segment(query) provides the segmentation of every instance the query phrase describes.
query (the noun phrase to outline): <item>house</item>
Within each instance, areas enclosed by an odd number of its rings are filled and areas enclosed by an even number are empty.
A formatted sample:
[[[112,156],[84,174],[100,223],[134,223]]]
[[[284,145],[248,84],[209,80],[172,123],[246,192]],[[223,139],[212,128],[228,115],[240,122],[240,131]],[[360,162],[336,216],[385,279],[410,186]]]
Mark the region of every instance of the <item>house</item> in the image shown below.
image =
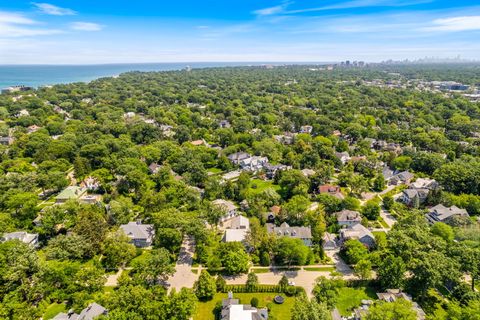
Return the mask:
[[[154,226],[150,224],[143,224],[139,221],[134,222],[130,222],[127,224],[121,225],[120,228],[131,240],[133,244],[137,247],[141,248],[148,247],[152,245],[155,233]]]
[[[227,120],[221,120],[219,123],[219,127],[222,128],[230,128],[231,126],[230,122]]]
[[[391,169],[387,166],[386,166],[382,168],[382,174],[384,177],[385,181],[389,181],[396,173],[395,171]]]
[[[266,223],[267,232],[272,233],[280,237],[287,237],[301,239],[305,245],[310,247],[312,245],[312,241],[311,228],[309,227],[291,227],[285,222],[284,222],[278,227],[271,223]]]
[[[220,320],[268,320],[268,310],[265,308],[258,309],[249,305],[244,305],[240,304],[239,300],[233,298],[233,292],[228,292],[228,298],[222,300],[222,308],[220,316]]]
[[[368,311],[371,306],[372,306],[374,302],[371,300],[367,300],[363,299],[365,300],[361,300],[361,303],[359,307],[354,309],[352,317],[344,318],[345,319],[360,320],[365,319],[369,311]]]
[[[418,178],[417,180],[412,183],[411,182],[410,188],[415,189],[426,189],[433,190],[438,188],[439,186],[438,182],[437,181],[433,179],[423,178]]]
[[[435,180],[431,179],[422,178],[418,178],[416,181],[410,184],[409,188],[402,191],[401,201],[408,205],[414,205],[418,200],[418,204],[423,204],[426,200],[430,192],[430,191],[438,189],[439,185]]]
[[[408,171],[403,171],[392,176],[389,180],[389,184],[392,185],[409,184],[410,182],[414,177],[414,175]]]
[[[314,170],[306,168],[306,169],[301,170],[302,174],[306,177],[309,177],[315,175],[316,172]]]
[[[289,145],[293,144],[294,140],[296,134],[294,133],[286,132],[282,135],[274,135],[274,138],[276,141],[285,145]]]
[[[245,171],[256,172],[264,169],[265,167],[268,163],[268,159],[267,157],[253,156],[240,161],[240,165],[241,169]]]
[[[343,226],[349,227],[357,224],[361,224],[362,218],[359,212],[358,211],[346,210],[342,210],[342,211],[335,213],[335,214],[337,218],[337,222],[340,227],[345,227]]]
[[[235,165],[240,165],[241,162],[246,159],[251,157],[251,155],[245,152],[237,152],[227,156],[228,159]]]
[[[452,218],[457,217],[470,217],[465,209],[461,209],[456,206],[446,207],[442,204],[438,204],[430,209],[427,215],[427,218],[430,223],[443,222],[447,223],[451,221]]]
[[[99,189],[101,185],[99,181],[94,177],[88,176],[90,177],[85,178],[80,184],[81,187],[85,188],[89,191],[94,191]]]
[[[72,309],[67,313],[63,313],[63,312],[56,315],[52,320],[93,320],[100,316],[109,314],[108,313],[108,311],[102,306],[96,303],[90,303],[86,308],[82,310],[80,314],[78,314],[74,313]]]
[[[222,221],[235,217],[237,214],[237,207],[233,202],[226,200],[221,199],[217,199],[213,201],[212,200],[212,205],[217,207],[223,211],[224,211],[224,215],[222,216],[221,221]]]
[[[423,204],[426,200],[430,191],[429,189],[424,188],[414,189],[410,188],[402,191],[402,193],[400,199],[403,203],[409,206],[413,206],[417,203],[420,204],[418,205]]]
[[[13,144],[14,140],[15,139],[11,136],[3,136],[5,137],[0,137],[0,144],[3,145],[9,145]]]
[[[267,162],[263,167],[263,168],[268,179],[273,179],[278,171],[283,171],[288,170],[292,168],[291,166],[283,165],[284,164],[273,165]]]
[[[339,199],[344,199],[344,197],[339,186],[328,185],[327,183],[327,185],[323,185],[319,186],[318,191],[319,194],[328,194],[335,197]]]
[[[10,93],[26,91],[33,90],[33,88],[28,86],[20,85],[16,85],[18,86],[10,86],[2,89],[1,92],[2,94],[6,94]]]
[[[366,228],[362,225],[360,224],[356,224],[340,231],[340,238],[342,242],[352,239],[355,239],[359,241],[366,246],[370,248],[374,246],[375,244],[375,238],[373,234]]]
[[[28,110],[24,109],[20,110],[16,115],[16,117],[21,117],[28,116],[30,115]]]
[[[304,125],[306,126],[301,126],[299,132],[300,133],[304,133],[311,134],[313,129],[313,127],[309,125]]]
[[[39,130],[40,129],[42,128],[36,125],[32,125],[27,128],[27,133],[30,134],[35,132]]]
[[[382,293],[377,293],[377,297],[381,300],[387,302],[393,302],[397,300],[398,299],[404,299],[408,301],[412,302],[412,306],[415,311],[417,314],[417,319],[420,320],[424,320],[426,317],[426,315],[422,308],[415,302],[413,301],[411,296],[403,292],[399,289],[387,289],[386,292]]]
[[[156,163],[152,163],[148,166],[149,172],[152,174],[154,174],[158,173],[158,172],[162,166]]]
[[[325,251],[338,249],[337,248],[338,246],[337,247],[336,239],[335,235],[327,232],[325,232],[322,238],[322,246]]]
[[[24,231],[16,231],[18,232],[7,233],[3,234],[2,238],[2,242],[13,240],[18,240],[35,248],[38,244],[38,234],[31,234]]]
[[[69,186],[62,191],[55,197],[56,201],[57,204],[61,204],[66,202],[69,200],[77,200],[84,194],[86,190],[84,188],[76,186]]]
[[[234,241],[242,242],[244,241],[249,230],[249,219],[243,216],[239,215],[228,221],[228,227],[225,231],[223,239],[224,242],[236,242]]]
[[[265,218],[266,222],[271,223],[273,223],[280,212],[282,207],[275,205],[270,208],[270,212],[265,213]]]
[[[127,112],[125,113],[124,113],[123,117],[126,119],[130,119],[134,118],[136,114],[134,113],[136,112]]]
[[[196,140],[189,142],[194,146],[202,146],[200,145],[208,146],[207,142],[203,139],[198,139],[200,140]]]
[[[345,151],[346,152],[335,152],[335,155],[342,163],[343,164],[347,163],[350,159],[349,153]]]

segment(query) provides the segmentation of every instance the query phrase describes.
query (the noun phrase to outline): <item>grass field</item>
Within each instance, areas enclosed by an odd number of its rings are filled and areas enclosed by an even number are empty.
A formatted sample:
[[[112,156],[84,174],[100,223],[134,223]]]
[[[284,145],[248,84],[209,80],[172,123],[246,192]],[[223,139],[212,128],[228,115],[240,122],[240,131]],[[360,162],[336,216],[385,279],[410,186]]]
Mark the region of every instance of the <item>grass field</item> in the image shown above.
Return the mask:
[[[269,312],[269,316],[276,320],[291,320],[291,312],[295,299],[294,297],[285,297],[285,301],[282,305],[274,304],[273,299],[277,293],[235,293],[233,298],[240,299],[240,304],[250,304],[251,298],[256,297],[259,301],[259,308],[266,307],[268,303],[271,303],[271,311]],[[198,303],[197,311],[193,319],[196,320],[214,320],[215,318],[213,311],[217,302],[220,302],[227,297],[227,293],[217,293],[211,301]]]
[[[276,191],[280,190],[280,186],[274,184],[273,181],[266,181],[259,179],[252,179],[250,183],[249,190],[249,192],[256,194],[256,193],[260,193],[269,188],[271,188]]]
[[[335,271],[336,269],[336,268],[332,266],[333,267],[304,267],[304,270],[307,271],[327,272]]]
[[[387,228],[388,230],[389,226],[384,220],[382,217],[379,217],[378,220],[382,226],[383,228]]]
[[[65,304],[52,303],[50,306],[48,306],[42,318],[46,320],[54,318],[58,313],[67,311],[66,310],[66,308]]]
[[[272,271],[268,268],[266,268],[258,269],[252,268],[253,273],[268,273]]]
[[[355,288],[349,287],[345,287],[340,289],[338,300],[336,306],[342,316],[349,316],[354,308],[360,306],[361,300],[368,299],[373,300],[377,299],[375,292],[372,288],[366,287],[361,287]]]

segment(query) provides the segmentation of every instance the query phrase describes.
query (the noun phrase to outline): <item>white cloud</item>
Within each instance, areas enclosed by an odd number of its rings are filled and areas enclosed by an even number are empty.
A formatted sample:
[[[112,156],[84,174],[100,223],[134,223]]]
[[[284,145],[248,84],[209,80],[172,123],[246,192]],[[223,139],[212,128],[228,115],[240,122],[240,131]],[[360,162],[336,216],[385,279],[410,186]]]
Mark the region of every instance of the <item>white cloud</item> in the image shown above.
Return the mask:
[[[276,6],[260,9],[253,12],[255,15],[262,16],[266,16],[278,14],[285,12],[286,8],[291,4],[294,2],[289,2],[285,1],[281,4]]]
[[[79,31],[99,31],[103,29],[103,26],[99,24],[95,23],[87,22],[74,22],[70,24],[71,29]]]
[[[455,17],[436,19],[432,21],[433,26],[423,28],[423,30],[428,31],[463,31],[480,30],[480,16],[459,16]]]
[[[0,11],[0,37],[5,38],[23,37],[27,37],[43,35],[49,35],[62,33],[62,30],[52,29],[45,29],[33,27],[37,22],[19,13]]]
[[[280,5],[255,11],[253,12],[259,16],[263,16],[279,14],[295,14],[313,12],[332,10],[345,9],[357,8],[366,7],[397,7],[408,6],[427,3],[433,2],[435,0],[353,0],[335,4],[318,7],[301,9],[287,10],[287,7],[294,2],[284,2]]]
[[[10,12],[0,11],[0,23],[19,24],[33,24],[36,22],[21,14],[15,13]]]
[[[42,13],[50,15],[62,16],[69,15],[75,15],[76,13],[74,10],[66,8],[62,8],[51,4],[45,3],[35,3],[34,1],[33,5],[39,9]]]

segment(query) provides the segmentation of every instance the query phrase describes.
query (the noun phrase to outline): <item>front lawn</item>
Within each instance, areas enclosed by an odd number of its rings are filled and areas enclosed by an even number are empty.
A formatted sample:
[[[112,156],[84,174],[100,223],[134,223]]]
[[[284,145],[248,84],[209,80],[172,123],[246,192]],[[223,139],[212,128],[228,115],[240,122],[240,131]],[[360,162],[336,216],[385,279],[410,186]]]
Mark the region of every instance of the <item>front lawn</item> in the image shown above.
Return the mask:
[[[252,179],[250,183],[249,190],[249,192],[256,194],[256,193],[260,193],[264,191],[269,188],[270,188],[278,192],[280,190],[280,186],[274,184],[273,181],[267,180],[267,181],[259,179]]]
[[[348,316],[352,314],[353,309],[361,305],[361,300],[373,300],[377,299],[375,290],[369,287],[359,287],[355,288],[349,287],[344,287],[339,290],[338,300],[336,306],[342,316]]]
[[[56,315],[62,312],[66,312],[66,305],[62,303],[62,304],[57,303],[53,303],[49,306],[48,306],[42,318],[46,320],[54,318]]]
[[[259,301],[259,308],[268,306],[267,304],[271,303],[271,311],[269,312],[269,316],[276,320],[291,320],[291,310],[294,304],[295,298],[293,297],[287,297],[282,294],[285,298],[285,302],[280,305],[274,303],[273,298],[278,294],[274,293],[234,293],[234,299],[240,299],[240,304],[250,304],[250,300],[255,296]],[[214,320],[215,318],[213,311],[217,302],[220,302],[227,297],[227,293],[217,293],[212,300],[205,302],[199,302],[195,316],[192,318],[195,320]]]
[[[305,267],[303,268],[305,271],[309,271],[326,272],[331,272],[336,270],[336,268],[332,266],[333,267]]]

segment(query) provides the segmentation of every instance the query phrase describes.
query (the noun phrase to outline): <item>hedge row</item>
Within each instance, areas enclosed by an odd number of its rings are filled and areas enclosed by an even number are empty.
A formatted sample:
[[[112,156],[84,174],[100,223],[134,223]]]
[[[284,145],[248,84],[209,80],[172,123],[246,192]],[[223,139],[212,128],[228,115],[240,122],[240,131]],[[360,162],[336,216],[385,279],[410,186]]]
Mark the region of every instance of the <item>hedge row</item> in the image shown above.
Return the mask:
[[[226,285],[222,292],[224,293],[231,292],[229,291],[236,293],[251,293],[255,292],[258,293],[265,292],[280,293],[282,292],[282,288],[278,285],[259,285],[248,287],[245,285]]]

